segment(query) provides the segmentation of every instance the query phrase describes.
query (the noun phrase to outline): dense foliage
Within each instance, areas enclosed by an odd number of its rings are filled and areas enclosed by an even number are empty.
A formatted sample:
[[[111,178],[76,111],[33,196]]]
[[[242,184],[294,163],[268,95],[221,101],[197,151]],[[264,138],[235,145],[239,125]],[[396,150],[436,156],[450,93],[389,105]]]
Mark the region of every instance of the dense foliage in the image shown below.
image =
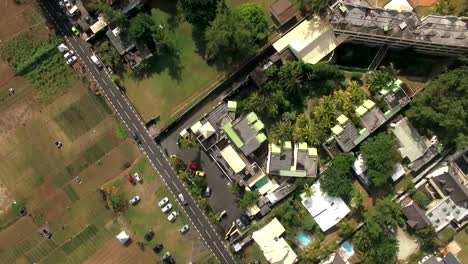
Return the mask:
[[[417,191],[413,194],[412,198],[417,205],[424,209],[430,204],[432,200],[423,192],[421,191]]]
[[[329,0],[294,0],[294,1],[302,13],[309,13],[311,12],[317,14],[324,14],[326,11],[331,1]]]
[[[152,40],[152,31],[155,26],[154,22],[149,14],[143,13],[139,13],[138,15],[133,18],[132,18],[128,31],[129,38],[137,42],[142,43],[146,43]]]
[[[418,94],[411,103],[411,107],[407,113],[407,116],[415,126],[422,130],[424,130],[430,134],[436,134],[440,140],[448,146],[456,145],[459,149],[468,146],[468,66],[463,66],[441,75],[436,79],[430,82],[423,91]]]
[[[102,1],[97,1],[93,6],[94,11],[96,11],[96,13],[102,13],[104,17],[104,18],[107,22],[112,24],[115,26],[122,27],[124,28],[128,26],[129,22],[129,21],[126,15],[119,9],[115,9],[113,8],[108,4]]]
[[[256,203],[259,197],[259,193],[256,191],[246,191],[240,201],[240,207],[244,209],[246,209]]]
[[[240,6],[238,10],[240,17],[245,21],[245,25],[255,38],[256,43],[261,44],[267,39],[268,23],[265,17],[265,15],[262,9],[258,4],[254,3],[247,3]]]
[[[396,228],[397,224],[401,221],[401,213],[399,205],[389,198],[378,200],[377,201],[376,205],[364,214],[364,226],[353,236],[353,244],[357,250],[362,259],[362,263],[394,263],[398,249],[398,243],[395,237],[387,228],[389,226]]]
[[[351,166],[354,161],[354,157],[350,154],[341,153],[332,161],[329,167],[323,174],[320,178],[320,186],[322,190],[332,196],[340,197],[346,200],[350,200],[353,189],[353,184],[354,178],[351,170]]]
[[[368,168],[368,175],[373,185],[377,187],[384,186],[388,181],[394,172],[396,164],[401,158],[397,148],[397,143],[390,134],[382,132],[367,139],[362,145],[360,151],[365,161]]]
[[[368,87],[369,91],[374,92],[372,93],[377,93],[381,90],[388,87],[388,85],[396,81],[399,72],[394,68],[393,64],[388,65],[390,66],[381,66],[378,70],[370,72],[366,77],[366,83]]]
[[[56,47],[60,43],[58,39],[49,39],[47,40],[41,39],[29,33],[20,33],[2,45],[0,52],[1,58],[7,61],[17,75],[23,76],[29,80],[37,90],[40,97],[46,99],[61,92],[69,86],[73,79],[73,74],[65,63],[64,59]]]
[[[99,46],[99,54],[101,59],[105,65],[110,65],[114,68],[118,68],[122,64],[122,60],[120,55],[116,49],[111,45],[109,41],[103,41]]]
[[[221,1],[219,0],[180,0],[178,2],[186,21],[196,26],[205,27],[207,26],[215,19],[217,7]]]

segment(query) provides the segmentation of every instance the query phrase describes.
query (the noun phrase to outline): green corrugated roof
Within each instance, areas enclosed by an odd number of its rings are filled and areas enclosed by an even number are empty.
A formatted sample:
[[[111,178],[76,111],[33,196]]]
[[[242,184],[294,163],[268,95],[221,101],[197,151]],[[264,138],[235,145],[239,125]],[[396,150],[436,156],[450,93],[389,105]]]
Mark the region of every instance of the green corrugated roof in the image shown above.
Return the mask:
[[[292,146],[291,141],[285,141],[283,145],[284,149],[288,150],[292,149]]]
[[[339,135],[343,130],[343,128],[339,125],[337,125],[332,128],[332,132],[336,135]]]
[[[372,100],[368,99],[364,101],[363,106],[370,110],[371,108],[375,106],[375,104]]]
[[[348,119],[345,115],[341,114],[337,119],[337,121],[341,124],[347,123],[345,122],[348,121]]]
[[[357,111],[355,111],[358,116],[363,116],[367,111],[367,109],[363,106],[362,105],[360,106],[355,110]]]
[[[257,120],[258,120],[258,119],[257,115],[253,112],[250,112],[246,117],[247,120],[249,124],[251,124]]]
[[[307,150],[307,146],[308,147],[306,142],[300,142],[302,143],[298,143],[298,149],[301,150]]]
[[[313,157],[317,157],[318,155],[317,148],[309,148],[308,151],[308,155]]]
[[[258,132],[265,127],[264,126],[264,125],[262,121],[261,120],[258,120],[253,124],[253,128]]]
[[[259,133],[261,134],[256,135],[256,138],[259,143],[263,143],[266,139],[266,135],[263,133]]]
[[[298,177],[306,177],[306,171],[304,170],[291,171],[289,170],[280,170],[279,173],[280,176]]]
[[[228,101],[227,104],[228,110],[231,111],[236,111],[237,107],[237,101]]]
[[[280,154],[281,152],[281,147],[279,145],[272,143],[270,144],[271,152],[274,154]]]
[[[233,129],[232,127],[232,123],[230,122],[223,127],[223,129],[226,134],[236,146],[237,148],[241,148],[244,144],[240,137],[237,134]]]

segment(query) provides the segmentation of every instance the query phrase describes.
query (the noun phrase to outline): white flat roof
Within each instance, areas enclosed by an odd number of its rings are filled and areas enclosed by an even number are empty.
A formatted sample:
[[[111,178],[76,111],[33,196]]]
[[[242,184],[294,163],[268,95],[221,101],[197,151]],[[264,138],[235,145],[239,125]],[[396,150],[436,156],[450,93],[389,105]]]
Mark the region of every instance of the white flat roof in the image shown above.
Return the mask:
[[[349,208],[343,200],[339,197],[333,197],[321,191],[319,181],[313,185],[309,188],[313,188],[313,195],[310,197],[305,197],[305,193],[301,194],[302,202],[304,206],[312,216],[321,229],[322,231],[326,231],[337,224],[339,222],[350,212]]]
[[[190,127],[190,129],[194,134],[198,133],[198,132],[202,126],[202,123],[199,121],[197,122]]]
[[[396,10],[400,12],[405,11],[413,11],[413,7],[409,4],[407,0],[393,0],[383,7],[386,9]]]
[[[289,47],[294,54],[300,59],[307,63],[311,63],[313,64],[318,62],[322,59],[329,53],[335,49],[338,43],[331,26],[325,22],[324,22],[319,18],[315,17],[310,20],[305,20],[272,45],[279,53]]]
[[[271,222],[266,225],[261,229],[257,231],[253,232],[252,237],[259,246],[268,262],[278,264],[291,264],[296,262],[297,258],[296,254],[284,239],[279,237],[285,232],[285,229],[276,217]]]
[[[405,170],[401,163],[396,163],[394,167],[394,172],[391,177],[393,181],[397,181],[400,178],[406,174]]]
[[[98,32],[107,26],[107,22],[102,19],[100,19],[92,25],[91,24],[90,28],[93,33],[97,33]]]
[[[221,151],[221,154],[223,158],[233,170],[236,174],[243,170],[246,166],[245,162],[243,161],[239,155],[234,149],[231,145],[230,145]]]

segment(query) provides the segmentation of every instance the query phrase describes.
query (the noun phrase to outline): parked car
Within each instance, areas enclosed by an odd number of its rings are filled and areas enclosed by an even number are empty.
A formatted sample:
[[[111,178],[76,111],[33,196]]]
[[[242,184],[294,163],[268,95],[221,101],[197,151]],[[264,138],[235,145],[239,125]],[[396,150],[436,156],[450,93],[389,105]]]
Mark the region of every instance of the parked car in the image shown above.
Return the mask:
[[[72,4],[70,0],[63,0],[64,5],[68,8],[72,7]]]
[[[246,214],[248,213],[243,212],[242,214],[241,212],[240,219],[245,226],[246,224],[246,226],[250,224],[251,220],[250,217]]]
[[[154,235],[154,232],[151,228],[145,235],[144,237],[146,241],[151,241],[153,239]]]
[[[195,174],[196,176],[203,177],[205,176],[205,172],[203,171],[196,171]]]
[[[140,175],[138,175],[140,174],[136,172],[136,174],[135,172],[133,176],[137,182],[142,183],[142,179]]]
[[[175,221],[175,220],[177,216],[177,212],[175,211],[171,212],[168,216],[167,219],[171,222]]]
[[[75,54],[76,53],[72,50],[67,51],[64,55],[63,55],[65,59],[67,59]]]
[[[236,221],[235,221],[238,226],[241,230],[244,230],[246,227],[242,222],[240,219],[236,219]]]
[[[163,244],[156,244],[154,248],[153,249],[154,252],[156,253],[160,253],[164,247]]]
[[[61,0],[59,1],[58,2],[59,7],[64,8],[65,6],[65,5],[64,1]]]
[[[168,197],[164,197],[161,201],[158,202],[158,206],[161,207],[162,207],[167,203],[168,203],[169,200]]]
[[[192,162],[191,161],[188,165],[188,166],[191,170],[195,170],[194,171],[198,169],[198,165],[196,163]]]
[[[72,26],[71,30],[72,32],[75,36],[79,36],[80,34],[80,33],[77,28],[76,26]]]
[[[211,196],[211,192],[212,190],[210,186],[207,186],[205,189],[205,193],[204,193],[206,197],[210,197]]]
[[[127,176],[127,180],[133,185],[135,185],[135,182],[132,176],[130,175],[132,174],[128,174]]]
[[[167,205],[162,208],[162,212],[165,213],[169,212],[172,208],[172,206],[169,202]]]
[[[131,205],[135,205],[139,203],[141,199],[138,195],[134,197],[129,201]]]
[[[88,24],[92,24],[94,21],[94,20],[91,16],[87,16],[86,15],[85,20]]]
[[[218,215],[217,220],[218,222],[222,220],[221,219],[226,215],[226,210],[224,210]]]
[[[161,258],[162,262],[163,261],[167,259],[171,258],[171,256],[172,256],[170,252],[166,252]]]
[[[189,227],[188,225],[183,225],[185,226],[182,226],[179,230],[181,234],[185,234],[187,231],[188,233]]]
[[[180,201],[183,205],[187,205],[187,202],[181,192],[178,196],[178,197]]]
[[[66,63],[69,65],[71,65],[77,61],[77,57],[76,56],[72,56],[66,60]]]
[[[132,131],[131,132],[131,136],[135,141],[137,144],[141,144],[141,141],[137,133],[138,132]]]

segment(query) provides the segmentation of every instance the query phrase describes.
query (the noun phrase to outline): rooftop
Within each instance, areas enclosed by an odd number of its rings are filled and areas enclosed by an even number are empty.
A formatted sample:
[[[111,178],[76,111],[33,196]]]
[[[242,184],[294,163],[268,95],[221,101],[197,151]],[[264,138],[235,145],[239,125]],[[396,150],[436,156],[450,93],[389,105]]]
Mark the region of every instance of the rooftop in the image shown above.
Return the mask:
[[[429,141],[426,137],[420,136],[416,130],[406,118],[403,118],[397,122],[393,128],[393,132],[397,138],[401,147],[399,149],[400,153],[403,158],[407,157],[411,163],[422,157],[430,145]]]
[[[454,203],[458,205],[463,204],[468,204],[468,187],[463,184],[463,180],[459,177],[450,171],[448,166],[444,166],[439,168],[430,174],[428,178],[432,179],[444,196],[450,196]]]
[[[421,18],[414,13],[406,11],[401,12],[394,10],[347,4],[341,5],[340,3],[331,15],[329,22],[335,29],[362,33],[360,34],[379,35],[388,38],[405,39],[423,43],[434,43],[442,45],[461,47],[468,47],[468,43],[466,39],[468,35],[467,23],[466,19],[453,16],[445,16],[431,15]],[[339,7],[344,6],[344,8]]]
[[[426,212],[426,214],[434,228],[436,232],[440,231],[448,225],[454,220],[458,222],[463,221],[468,215],[468,209],[461,206],[456,205],[453,200],[449,197],[445,197],[445,198],[441,200],[434,206]]]
[[[418,229],[424,228],[432,224],[425,214],[425,211],[418,206],[411,198],[407,197],[401,203],[402,211],[405,216],[407,220],[407,224],[412,228],[417,230]]]
[[[280,237],[285,231],[285,229],[276,217],[273,220],[262,228],[252,233],[252,237],[258,245],[262,251],[265,257],[269,263],[286,264],[294,264],[297,260],[297,255],[288,244],[285,239]]]
[[[290,20],[295,17],[296,10],[293,4],[288,0],[277,0],[271,4],[270,7],[270,12],[275,20],[276,23],[280,26],[284,24]]]
[[[333,135],[340,147],[346,152],[350,151],[352,148],[356,146],[355,141],[360,136],[360,132],[352,122],[348,118],[343,115],[342,115],[336,120],[339,124],[332,128]]]
[[[293,149],[290,142],[288,141],[283,143],[283,147],[276,144],[270,144],[269,149],[267,165],[267,173],[280,176],[299,177],[316,177],[318,169],[318,157],[316,148],[309,148],[306,142],[296,144]]]
[[[120,55],[124,55],[125,54],[133,48],[135,47],[135,46],[134,42],[130,40],[126,31],[127,30],[122,30],[118,27],[117,27],[113,29],[108,29],[106,33],[107,36]]]
[[[304,206],[312,216],[317,224],[318,224],[322,231],[326,231],[341,221],[350,211],[349,207],[346,204],[340,197],[334,197],[330,196],[322,191],[320,187],[320,182],[317,182],[311,186],[313,190],[311,197],[306,197],[304,193],[302,195],[301,193],[302,203]]]
[[[374,131],[384,123],[386,119],[384,115],[381,110],[377,107],[376,107],[374,102],[368,99],[357,109],[356,108],[356,113],[359,115],[365,126],[371,133]]]
[[[264,128],[264,124],[259,120],[257,115],[253,111],[247,115],[239,119],[232,122],[227,123],[223,128],[226,134],[229,138],[234,144],[238,148],[246,155],[248,155],[255,151],[266,140],[266,136],[260,131]]]
[[[242,159],[232,146],[228,145],[226,148],[221,151],[221,155],[231,168],[233,169],[234,173],[238,173],[242,171],[246,166],[245,162]]]

